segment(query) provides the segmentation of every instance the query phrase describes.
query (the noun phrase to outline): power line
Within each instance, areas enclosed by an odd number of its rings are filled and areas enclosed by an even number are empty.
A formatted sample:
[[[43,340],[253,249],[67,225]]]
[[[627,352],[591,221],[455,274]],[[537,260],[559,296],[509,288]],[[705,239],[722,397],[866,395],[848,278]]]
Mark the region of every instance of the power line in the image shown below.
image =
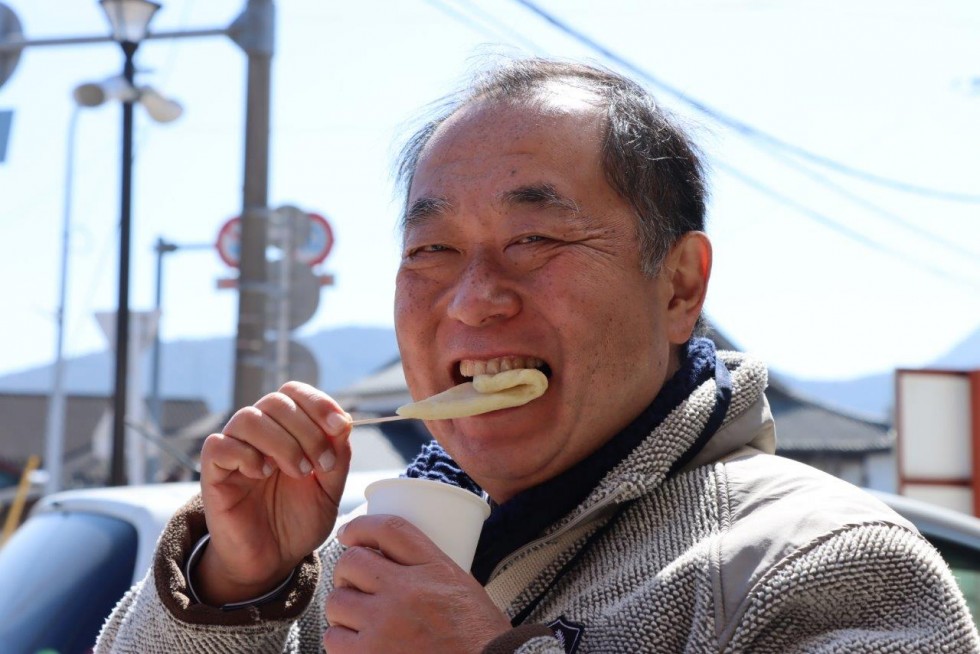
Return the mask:
[[[868,211],[878,215],[937,245],[947,248],[967,258],[971,263],[976,264],[980,263],[980,252],[967,249],[960,244],[940,236],[921,227],[910,220],[878,205],[843,187],[828,178],[782,152],[771,152],[771,156],[776,157],[785,164],[807,177],[831,190],[847,200]]]
[[[756,179],[721,161],[715,161],[713,165],[760,193],[826,227],[883,254],[897,257],[906,263],[935,275],[956,283],[980,289],[980,283],[953,275],[947,271],[925,262],[909,259],[905,253],[877,242],[864,234],[838,222],[819,212],[806,206],[768,186]]]
[[[530,39],[518,33],[514,32],[512,28],[482,9],[479,4],[470,0],[456,0],[461,4],[466,5],[468,9],[471,13],[476,14],[484,21],[491,24],[494,28],[502,32],[507,37],[514,38],[527,49],[538,54],[542,54],[546,51],[536,43]]]
[[[495,40],[517,41],[529,50],[539,54],[543,53],[542,49],[533,42],[517,33],[472,3],[466,3],[471,14],[479,14],[483,21],[492,24],[492,29],[476,22],[453,6],[447,4],[441,0],[424,0],[426,3],[474,31]]]
[[[783,140],[709,106],[671,85],[663,81],[547,12],[530,0],[513,0],[561,31],[662,90],[670,94],[718,122],[748,137],[843,174],[881,186],[904,192],[942,200],[969,203],[980,203],[980,195],[954,192],[916,185],[886,177],[842,163]]]

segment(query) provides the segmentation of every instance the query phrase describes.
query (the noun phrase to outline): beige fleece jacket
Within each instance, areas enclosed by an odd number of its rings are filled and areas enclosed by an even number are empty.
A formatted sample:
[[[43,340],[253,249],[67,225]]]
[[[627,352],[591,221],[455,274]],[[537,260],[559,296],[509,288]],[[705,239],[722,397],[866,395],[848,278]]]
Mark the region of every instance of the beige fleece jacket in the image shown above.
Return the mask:
[[[693,462],[669,479],[665,473],[698,436],[714,404],[714,380],[703,384],[591,492],[588,499],[531,543],[502,560],[485,588],[498,607],[512,617],[541,595],[525,624],[491,643],[486,652],[523,654],[673,652],[933,652],[980,653],[980,640],[955,581],[939,555],[907,521],[861,490],[806,466],[772,455],[776,432],[763,393],[767,377],[763,364],[743,355],[722,353],[732,377],[733,399],[724,424]],[[96,653],[320,652],[325,621],[322,602],[331,589],[331,568],[342,550],[331,541],[301,566],[300,573],[278,602],[229,613],[191,603],[181,569],[192,543],[204,532],[199,503],[176,516],[161,540],[154,568],[119,604],[102,631]],[[555,575],[621,507],[619,517],[553,586]]]

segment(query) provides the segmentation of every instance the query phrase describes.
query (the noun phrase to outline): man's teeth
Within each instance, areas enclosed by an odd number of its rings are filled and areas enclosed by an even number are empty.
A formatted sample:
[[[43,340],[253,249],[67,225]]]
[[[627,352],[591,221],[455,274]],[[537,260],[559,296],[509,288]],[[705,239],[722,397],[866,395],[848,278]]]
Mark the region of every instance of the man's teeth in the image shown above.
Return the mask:
[[[544,365],[544,361],[536,357],[524,356],[508,356],[485,360],[461,360],[460,365],[460,374],[465,377],[494,374],[508,370],[524,368],[538,368]]]

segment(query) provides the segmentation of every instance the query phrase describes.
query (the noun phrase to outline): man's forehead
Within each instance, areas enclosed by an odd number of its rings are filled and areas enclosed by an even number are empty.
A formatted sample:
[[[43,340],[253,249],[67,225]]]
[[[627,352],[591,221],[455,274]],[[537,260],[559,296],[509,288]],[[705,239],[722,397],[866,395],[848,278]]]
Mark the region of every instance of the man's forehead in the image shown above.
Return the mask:
[[[595,90],[582,84],[575,84],[578,80],[556,80],[546,81],[527,94],[518,97],[496,96],[478,96],[465,103],[444,120],[431,136],[421,154],[422,159],[447,139],[463,134],[479,134],[502,129],[531,131],[542,124],[542,119],[566,118],[596,124],[604,120],[605,114],[601,109],[601,99]]]
[[[483,156],[488,148],[504,155],[514,155],[518,161],[522,156],[551,151],[561,160],[575,152],[599,164],[603,115],[597,109],[597,95],[593,89],[559,80],[542,83],[532,96],[522,100],[492,97],[474,99],[456,111],[437,128],[419,154],[408,195],[403,227],[420,224],[430,218],[454,213],[456,199],[447,191],[461,181],[465,182],[500,173],[489,168]],[[533,171],[530,177],[508,180],[494,191],[494,204],[534,204],[575,210],[575,203],[558,192],[547,174],[539,178]],[[551,144],[542,149],[542,142]]]
[[[414,177],[424,176],[432,166],[438,168],[448,163],[462,164],[459,170],[466,173],[470,159],[478,158],[488,149],[509,149],[513,155],[525,154],[527,145],[537,151],[541,138],[553,141],[552,149],[565,149],[572,141],[582,145],[591,144],[592,151],[589,156],[597,155],[601,146],[603,117],[593,104],[586,102],[573,90],[569,96],[543,96],[541,102],[530,104],[485,100],[462,108],[444,121],[434,132],[420,152],[416,164]]]
[[[534,97],[540,104],[541,108],[559,113],[574,112],[582,112],[589,113],[597,111],[601,104],[601,98],[593,86],[585,81],[574,77],[551,79],[536,89]]]

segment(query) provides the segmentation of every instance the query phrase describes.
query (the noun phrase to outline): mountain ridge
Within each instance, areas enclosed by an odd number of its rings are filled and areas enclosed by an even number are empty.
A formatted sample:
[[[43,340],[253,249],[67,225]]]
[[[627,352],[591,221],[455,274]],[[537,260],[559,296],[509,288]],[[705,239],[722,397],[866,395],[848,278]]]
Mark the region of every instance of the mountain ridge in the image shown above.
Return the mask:
[[[163,342],[161,392],[166,397],[202,397],[215,412],[227,411],[231,404],[233,363],[233,337]],[[329,393],[336,393],[368,374],[386,365],[399,355],[393,329],[385,327],[348,326],[328,329],[296,339],[314,354],[320,370],[319,386]],[[884,372],[843,380],[813,380],[787,375],[774,368],[773,378],[803,396],[826,405],[830,408],[880,421],[891,422],[894,399],[894,372]],[[68,393],[108,395],[110,391],[111,357],[109,352],[96,352],[69,359],[66,363],[65,387]],[[980,328],[924,368],[964,370],[980,368]],[[45,393],[51,391],[51,364],[0,375],[0,392]],[[144,370],[147,376],[144,389],[149,390],[149,357]]]
[[[233,337],[215,337],[204,339],[184,339],[164,342],[161,346],[161,395],[165,397],[201,397],[213,412],[226,412],[231,408],[233,387],[234,341]],[[319,368],[319,386],[329,393],[341,390],[363,376],[388,363],[398,355],[393,329],[382,327],[347,326],[324,330],[294,339],[313,353]],[[108,351],[100,351],[66,359],[64,385],[67,393],[89,395],[109,395],[112,387],[112,354]],[[53,363],[10,373],[0,376],[0,392],[49,393],[51,388]],[[143,361],[144,391],[150,393],[150,358],[148,353]]]

